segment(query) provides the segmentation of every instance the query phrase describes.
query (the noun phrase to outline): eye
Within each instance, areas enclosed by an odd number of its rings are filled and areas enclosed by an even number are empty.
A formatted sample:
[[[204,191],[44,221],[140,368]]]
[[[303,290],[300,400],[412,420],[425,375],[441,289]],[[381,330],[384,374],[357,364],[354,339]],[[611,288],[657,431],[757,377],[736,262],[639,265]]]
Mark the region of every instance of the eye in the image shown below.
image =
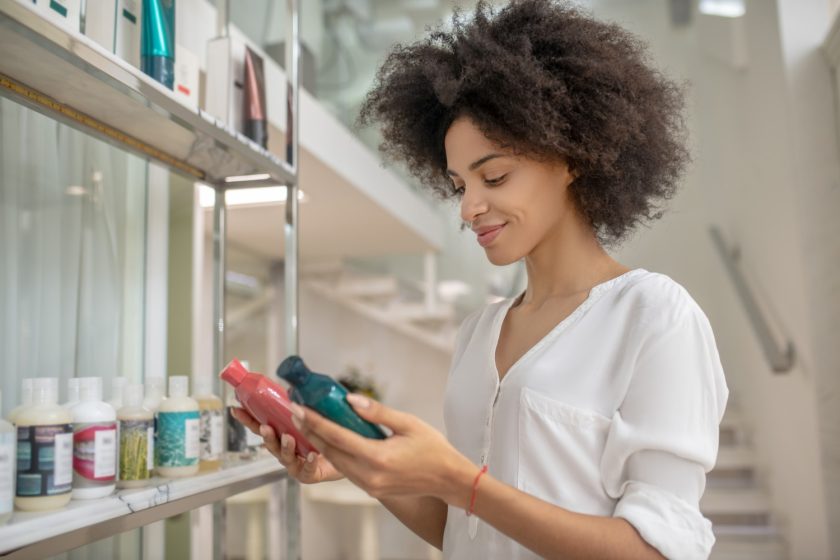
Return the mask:
[[[461,196],[463,195],[465,190],[465,186],[456,184],[453,183],[452,187],[453,193],[456,196]]]
[[[507,173],[499,177],[491,179],[492,178],[488,178],[484,180],[487,185],[494,186],[498,185],[504,182],[504,181],[507,177]]]

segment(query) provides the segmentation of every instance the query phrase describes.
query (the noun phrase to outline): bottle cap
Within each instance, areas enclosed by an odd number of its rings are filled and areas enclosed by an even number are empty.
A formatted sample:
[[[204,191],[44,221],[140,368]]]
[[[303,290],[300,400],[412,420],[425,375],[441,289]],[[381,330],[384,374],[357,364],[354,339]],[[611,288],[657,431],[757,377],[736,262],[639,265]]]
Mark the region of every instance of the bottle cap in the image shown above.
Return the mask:
[[[125,407],[138,407],[142,406],[144,397],[143,386],[142,384],[127,384],[123,389],[123,402]]]
[[[233,359],[224,369],[220,375],[221,379],[222,379],[234,387],[237,387],[247,376],[249,372],[244,364],[237,359]]]
[[[304,363],[302,359],[298,356],[293,355],[285,359],[277,368],[277,376],[285,380],[295,387],[306,382],[311,372]]]
[[[189,378],[186,376],[169,376],[169,394],[170,398],[175,397],[184,397],[188,396],[189,384]]]
[[[37,405],[53,405],[57,403],[58,395],[58,378],[52,377],[41,377],[32,379],[32,404]]]
[[[67,402],[74,402],[79,400],[80,378],[72,377],[67,380],[67,396],[68,394]]]
[[[26,405],[31,404],[32,400],[32,395],[33,387],[32,378],[24,378],[21,382],[21,404]]]
[[[203,396],[214,395],[213,390],[213,380],[211,377],[203,376],[198,376],[193,379],[193,394],[198,396],[199,395]]]
[[[79,381],[79,401],[98,401],[102,400],[102,377],[83,377],[78,379]]]
[[[126,385],[127,381],[126,377],[123,376],[113,377],[111,388],[112,388],[111,397],[112,400],[121,400],[123,396],[123,389]]]

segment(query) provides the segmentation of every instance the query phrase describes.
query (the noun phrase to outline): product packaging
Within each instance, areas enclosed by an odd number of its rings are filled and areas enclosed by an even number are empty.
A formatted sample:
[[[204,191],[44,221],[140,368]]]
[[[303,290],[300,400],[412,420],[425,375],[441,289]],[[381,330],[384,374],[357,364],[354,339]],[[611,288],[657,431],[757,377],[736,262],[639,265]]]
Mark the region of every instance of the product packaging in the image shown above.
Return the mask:
[[[109,495],[115,490],[117,453],[117,433],[116,412],[112,406],[102,400],[102,377],[81,377],[79,381],[79,401],[69,409],[73,417],[74,440],[73,453],[73,486],[72,495],[74,499],[94,499]]]
[[[157,439],[155,444],[156,464],[157,473],[164,477],[181,477],[193,475],[198,472],[200,452],[200,415],[198,403],[188,396],[189,377],[184,376],[169,376],[169,398],[161,402],[157,415]]]
[[[73,431],[72,416],[69,410],[57,404],[58,392],[58,378],[32,378],[32,404],[19,411],[16,417],[17,435],[17,453],[15,507],[25,511],[40,511],[56,509],[64,506],[70,501],[73,477]]]
[[[349,391],[329,376],[313,372],[307,368],[302,359],[297,356],[290,356],[277,367],[277,375],[293,386],[289,396],[295,402],[309,407],[335,422],[366,437],[376,439],[385,439],[385,434],[380,427],[361,418],[353,409],[346,399]]]
[[[221,373],[220,377],[234,388],[238,400],[247,411],[262,424],[267,424],[273,428],[278,437],[285,433],[289,433],[296,441],[296,453],[304,457],[311,451],[315,450],[311,443],[299,432],[292,422],[291,402],[284,388],[277,383],[260,374],[250,372],[235,358]]]

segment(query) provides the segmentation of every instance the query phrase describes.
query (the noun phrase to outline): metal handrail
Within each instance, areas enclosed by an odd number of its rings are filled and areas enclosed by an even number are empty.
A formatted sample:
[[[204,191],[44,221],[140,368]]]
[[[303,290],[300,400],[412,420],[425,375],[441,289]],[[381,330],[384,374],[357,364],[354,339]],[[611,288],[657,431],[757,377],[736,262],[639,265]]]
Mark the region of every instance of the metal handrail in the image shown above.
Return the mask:
[[[741,254],[737,247],[729,248],[726,243],[719,228],[711,225],[709,232],[716,248],[721,257],[725,268],[743,304],[748,317],[770,366],[774,373],[786,373],[793,367],[796,354],[793,342],[787,339],[780,346],[775,339],[770,328],[769,323],[761,309],[741,269]]]

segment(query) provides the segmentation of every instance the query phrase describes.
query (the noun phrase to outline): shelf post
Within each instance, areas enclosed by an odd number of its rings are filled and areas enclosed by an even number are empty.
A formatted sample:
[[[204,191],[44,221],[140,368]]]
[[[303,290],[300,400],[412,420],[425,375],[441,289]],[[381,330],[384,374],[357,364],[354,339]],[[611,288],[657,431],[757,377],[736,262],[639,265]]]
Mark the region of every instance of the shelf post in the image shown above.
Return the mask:
[[[299,30],[300,6],[298,0],[287,0],[286,39],[288,46],[285,50],[285,65],[287,84],[286,160],[293,175],[293,180],[287,187],[285,222],[285,265],[284,269],[285,287],[285,325],[286,355],[299,354],[298,240],[299,228],[298,195],[299,190],[298,181],[299,74],[300,42]],[[286,560],[298,560],[302,557],[300,505],[300,485],[293,478],[287,478],[286,483],[285,517],[286,531]]]
[[[215,192],[213,214],[213,309],[214,313],[213,346],[213,369],[215,381],[215,385],[219,390],[218,394],[227,403],[225,396],[227,390],[216,376],[221,370],[224,365],[225,319],[226,231],[226,201],[224,184],[214,185]],[[225,528],[226,508],[225,500],[221,500],[213,505],[213,555],[215,560],[223,560],[226,556]],[[228,438],[227,434],[228,428],[226,420],[222,424],[222,433],[223,449],[227,449]]]

